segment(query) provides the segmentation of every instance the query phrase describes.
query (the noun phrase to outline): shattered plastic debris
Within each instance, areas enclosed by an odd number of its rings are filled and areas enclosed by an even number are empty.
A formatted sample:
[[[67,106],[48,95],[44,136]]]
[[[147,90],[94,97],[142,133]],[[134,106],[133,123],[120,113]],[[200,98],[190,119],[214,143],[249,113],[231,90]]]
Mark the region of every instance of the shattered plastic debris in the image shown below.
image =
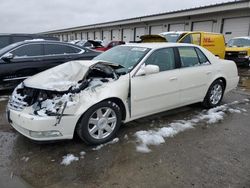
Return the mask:
[[[114,144],[118,142],[119,142],[119,138],[114,138],[113,140],[104,144],[99,145],[96,147],[91,150],[97,151],[98,150],[99,150],[105,146],[112,144]]]
[[[239,113],[246,112],[246,109],[241,109],[239,108],[235,109],[230,106],[231,105],[241,103],[238,101],[231,102],[233,103],[223,105],[207,110],[205,110],[191,119],[189,120],[180,120],[176,122],[168,124],[166,127],[159,128],[154,130],[143,131],[139,131],[135,133],[137,140],[138,145],[136,146],[136,150],[139,152],[143,153],[147,153],[151,152],[150,145],[159,145],[163,143],[165,143],[165,139],[171,137],[172,137],[179,133],[188,129],[194,128],[194,126],[198,124],[196,123],[204,122],[207,124],[213,124],[223,120],[224,116],[226,112],[233,113]]]
[[[65,156],[63,156],[63,160],[62,160],[61,164],[66,166],[70,165],[73,161],[78,161],[79,159],[79,157],[76,157],[72,154],[68,154]]]

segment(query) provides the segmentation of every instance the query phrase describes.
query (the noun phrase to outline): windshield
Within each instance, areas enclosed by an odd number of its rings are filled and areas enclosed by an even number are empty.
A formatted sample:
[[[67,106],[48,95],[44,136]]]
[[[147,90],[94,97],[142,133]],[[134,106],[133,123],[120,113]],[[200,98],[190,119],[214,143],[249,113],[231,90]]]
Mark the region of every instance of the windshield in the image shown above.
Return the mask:
[[[160,34],[163,36],[167,39],[168,42],[177,42],[181,34],[179,33],[169,33],[165,34]]]
[[[227,46],[231,47],[235,46],[240,47],[246,47],[250,46],[250,37],[249,39],[247,38],[236,38],[238,39],[233,39],[229,40],[229,43],[228,41]]]
[[[149,51],[150,49],[148,48],[132,46],[117,46],[105,52],[94,58],[94,60],[100,60],[104,61],[121,65],[123,67],[125,67],[118,71],[121,72],[126,72],[126,73],[130,72]]]
[[[16,42],[18,43],[14,43],[7,46],[1,49],[0,50],[0,56],[1,56],[8,52],[12,49],[20,44],[22,42]]]

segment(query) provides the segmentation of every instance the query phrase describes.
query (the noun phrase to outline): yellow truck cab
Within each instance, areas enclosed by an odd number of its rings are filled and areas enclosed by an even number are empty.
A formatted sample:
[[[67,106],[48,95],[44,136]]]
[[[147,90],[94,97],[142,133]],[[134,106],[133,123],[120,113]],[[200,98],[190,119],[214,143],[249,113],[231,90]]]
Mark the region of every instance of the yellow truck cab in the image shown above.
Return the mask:
[[[247,37],[237,37],[232,39],[228,41],[226,49],[226,55],[225,57],[226,59],[235,61],[236,64],[241,65],[250,66],[250,38],[249,36]]]
[[[225,40],[223,35],[218,33],[206,32],[198,32],[180,31],[178,32],[166,32],[159,34],[162,36],[166,38],[167,42],[168,42],[189,43],[199,45],[207,49],[215,55],[223,59],[225,58]]]

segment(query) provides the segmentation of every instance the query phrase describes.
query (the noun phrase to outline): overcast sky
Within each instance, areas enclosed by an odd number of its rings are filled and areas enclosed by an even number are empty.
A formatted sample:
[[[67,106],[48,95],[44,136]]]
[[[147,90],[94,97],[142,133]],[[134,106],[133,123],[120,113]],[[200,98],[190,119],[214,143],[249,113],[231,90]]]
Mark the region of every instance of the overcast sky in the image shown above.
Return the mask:
[[[132,0],[134,1],[124,0],[0,0],[0,33],[15,33],[20,32],[33,33],[78,26],[110,21],[141,16],[182,9],[224,2],[228,2],[230,0],[173,0]]]

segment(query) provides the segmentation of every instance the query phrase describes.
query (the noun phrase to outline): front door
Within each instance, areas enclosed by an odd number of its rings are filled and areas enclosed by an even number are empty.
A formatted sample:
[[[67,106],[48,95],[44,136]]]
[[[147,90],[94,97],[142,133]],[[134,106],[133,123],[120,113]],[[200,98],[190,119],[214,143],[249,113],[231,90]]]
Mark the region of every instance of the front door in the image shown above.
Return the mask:
[[[132,118],[140,117],[151,114],[166,110],[174,107],[180,104],[179,87],[179,69],[176,69],[174,48],[163,48],[165,49],[160,49],[153,52],[150,56],[145,62],[145,66],[148,65],[155,65],[159,66],[160,72],[152,74],[145,75],[139,76],[135,76],[131,78],[131,114]]]

